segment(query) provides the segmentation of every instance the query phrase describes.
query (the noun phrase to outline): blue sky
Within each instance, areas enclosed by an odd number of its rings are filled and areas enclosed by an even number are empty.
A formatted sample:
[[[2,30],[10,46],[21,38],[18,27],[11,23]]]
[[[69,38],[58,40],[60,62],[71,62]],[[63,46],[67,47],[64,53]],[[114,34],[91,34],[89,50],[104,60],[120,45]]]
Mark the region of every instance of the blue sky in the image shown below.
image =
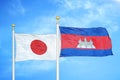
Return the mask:
[[[64,26],[75,27],[81,27],[79,28],[86,27],[104,27],[107,29],[112,40],[113,52],[114,56],[102,57],[74,57],[60,58],[60,80],[120,80],[120,50],[119,45],[120,47],[120,36],[119,38],[120,32],[120,10],[119,12],[120,6],[120,0],[0,0],[0,75],[0,80],[13,80],[11,79],[12,71],[12,50],[11,46],[12,38],[12,33],[11,24],[14,23],[16,24],[15,31],[17,33],[41,34],[51,34],[56,33],[56,22],[55,18],[58,14],[61,18],[60,21],[60,25]],[[16,80],[55,80],[56,78],[56,62],[54,61],[25,61],[23,62],[16,62]]]

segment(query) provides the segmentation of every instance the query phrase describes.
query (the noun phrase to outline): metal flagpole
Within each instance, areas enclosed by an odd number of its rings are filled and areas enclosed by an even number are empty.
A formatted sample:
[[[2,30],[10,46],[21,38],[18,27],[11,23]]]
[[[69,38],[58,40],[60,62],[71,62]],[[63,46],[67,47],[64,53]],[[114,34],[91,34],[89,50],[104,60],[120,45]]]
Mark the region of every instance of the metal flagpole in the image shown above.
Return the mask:
[[[15,24],[12,24],[12,80],[15,80],[15,58],[14,55],[15,57],[14,48],[14,30]]]
[[[56,16],[56,29],[57,27],[56,32],[56,36],[57,34],[56,39],[56,80],[57,80],[61,79],[59,77],[59,21],[60,17],[58,16]]]

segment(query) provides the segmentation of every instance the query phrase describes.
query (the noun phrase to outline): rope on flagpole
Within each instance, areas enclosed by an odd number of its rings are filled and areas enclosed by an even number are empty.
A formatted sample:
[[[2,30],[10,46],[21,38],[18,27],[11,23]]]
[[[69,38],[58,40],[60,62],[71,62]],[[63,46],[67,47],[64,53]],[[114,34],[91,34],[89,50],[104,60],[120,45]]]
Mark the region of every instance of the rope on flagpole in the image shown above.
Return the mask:
[[[12,24],[12,80],[15,80],[15,58],[14,55],[15,57],[14,48],[14,30],[15,24]]]
[[[56,16],[56,36],[57,34],[56,39],[56,80],[57,80],[61,79],[59,77],[59,23],[60,17],[58,16]]]

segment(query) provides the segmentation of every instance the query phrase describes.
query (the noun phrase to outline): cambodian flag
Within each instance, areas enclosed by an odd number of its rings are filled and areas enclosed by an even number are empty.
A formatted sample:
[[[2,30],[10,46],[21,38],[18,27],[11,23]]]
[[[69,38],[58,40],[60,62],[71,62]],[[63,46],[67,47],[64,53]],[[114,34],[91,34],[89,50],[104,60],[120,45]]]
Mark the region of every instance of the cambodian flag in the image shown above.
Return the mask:
[[[64,27],[60,26],[61,38],[61,52],[60,56],[66,57],[67,56],[104,56],[113,55],[112,52],[112,45],[111,40],[108,33],[106,29],[101,27],[95,28],[78,28],[68,27]]]

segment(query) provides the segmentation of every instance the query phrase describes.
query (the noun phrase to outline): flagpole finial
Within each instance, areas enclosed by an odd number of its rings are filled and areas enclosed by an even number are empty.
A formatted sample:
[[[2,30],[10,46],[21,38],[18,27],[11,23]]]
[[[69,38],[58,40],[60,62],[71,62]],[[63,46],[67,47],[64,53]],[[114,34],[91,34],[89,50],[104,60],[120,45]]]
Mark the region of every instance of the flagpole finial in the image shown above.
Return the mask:
[[[15,27],[15,24],[12,24],[12,27]]]
[[[10,26],[12,26],[12,30],[14,30],[14,27],[17,25],[13,24]]]
[[[60,17],[58,16],[56,16],[56,20],[60,20]]]

